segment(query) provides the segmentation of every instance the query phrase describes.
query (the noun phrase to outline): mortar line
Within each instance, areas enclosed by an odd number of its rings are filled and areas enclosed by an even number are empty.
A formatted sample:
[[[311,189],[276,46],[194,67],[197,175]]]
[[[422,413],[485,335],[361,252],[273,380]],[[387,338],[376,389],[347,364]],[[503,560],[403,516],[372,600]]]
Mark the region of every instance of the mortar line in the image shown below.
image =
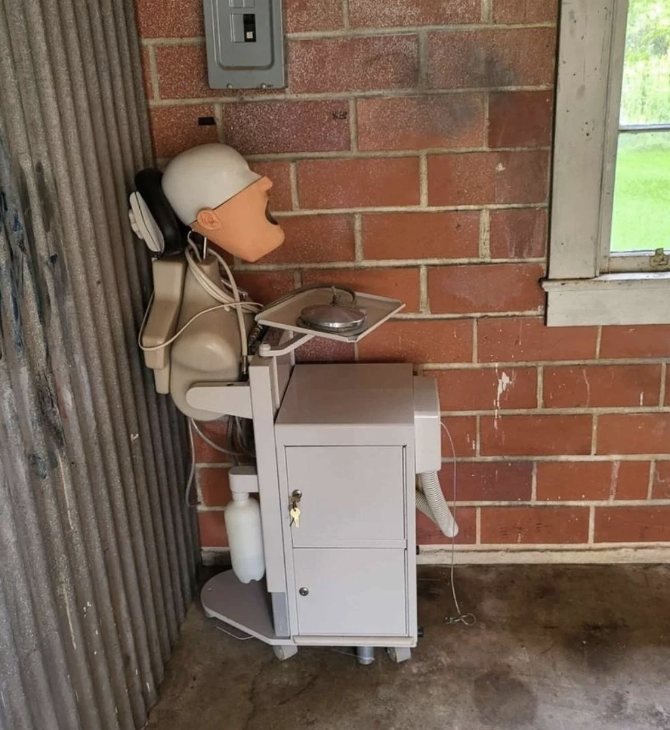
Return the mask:
[[[594,411],[592,417],[593,421],[592,426],[591,454],[594,455],[597,453],[598,429],[599,422],[598,413]]]
[[[647,501],[653,501],[653,496],[654,486],[656,474],[656,460],[652,460],[650,464],[649,475],[648,487],[647,492]]]
[[[331,215],[360,212],[372,213],[377,212],[383,213],[404,212],[447,212],[472,211],[477,212],[483,210],[518,210],[535,209],[542,210],[547,208],[544,204],[494,204],[464,205],[443,206],[433,205],[423,209],[417,205],[352,207],[330,208],[311,208],[303,209],[303,214]],[[545,257],[537,257],[525,259],[515,257],[506,259],[502,258],[496,260],[514,262],[528,260],[539,262],[545,261]],[[277,211],[276,216],[290,216],[292,211]],[[461,258],[452,260],[459,261],[476,260],[476,259]],[[288,159],[279,161],[300,162],[301,160]],[[274,160],[254,160],[266,162]]]
[[[429,313],[430,309],[428,287],[428,274],[426,266],[420,266],[419,271],[420,297],[420,309],[422,313]]]
[[[601,346],[602,340],[602,326],[598,326],[596,330],[596,349],[595,358],[600,359]]]
[[[590,545],[594,544],[595,528],[595,508],[592,504],[589,508],[589,515],[588,538],[588,544]]]
[[[537,462],[532,462],[531,485],[531,502],[537,502]]]
[[[475,529],[476,533],[475,540],[475,544],[480,545],[482,544],[481,539],[481,507],[477,506],[475,510]]]
[[[342,13],[343,27],[349,30],[350,26],[349,0],[342,0]]]
[[[459,266],[463,265],[486,266],[493,263],[476,258],[477,259],[401,259],[385,260],[365,259],[363,268],[376,269],[392,268],[396,269],[415,268],[419,266]],[[352,261],[315,262],[311,263],[295,261],[278,264],[250,263],[240,263],[240,270],[253,271],[279,271],[299,265],[306,269],[336,269],[353,268]],[[498,260],[494,263],[521,263],[531,265],[536,265],[538,261],[528,260]],[[373,211],[342,211],[339,215],[359,215]],[[483,316],[504,316],[513,312],[486,312]],[[445,313],[444,317],[455,317],[474,316],[470,313],[455,313],[451,315]],[[542,314],[542,310],[539,306],[537,310],[524,310],[538,314]],[[305,211],[299,211],[303,215],[310,215]]]
[[[421,29],[417,34],[417,46],[418,60],[419,64],[417,85],[418,89],[425,92],[428,87],[428,46],[427,33],[425,29]]]
[[[357,103],[355,99],[351,98],[349,101],[349,121],[350,143],[351,152],[358,152],[358,130],[357,107]]]
[[[218,141],[221,143],[225,143],[225,138],[223,120],[223,112],[222,105],[218,104],[214,104],[214,116],[216,124]]]
[[[419,156],[419,178],[420,200],[419,207],[425,209],[429,207],[428,174],[428,162],[426,153],[422,152]]]
[[[495,408],[472,410],[450,410],[445,412],[462,415],[477,415],[493,417],[503,419],[507,416],[526,416],[530,415],[563,416],[575,416],[582,415],[586,416],[609,415],[655,415],[670,415],[670,407],[644,407],[576,408],[523,408],[509,409],[503,408],[496,410]],[[591,455],[595,455],[594,451]]]
[[[473,340],[472,365],[479,364],[478,361],[478,320],[473,318],[472,342]]]
[[[667,397],[666,387],[667,375],[667,364],[664,358],[661,364],[661,382],[659,398],[659,403],[662,407]]]
[[[492,23],[492,4],[491,0],[482,0],[482,23]]]
[[[362,214],[357,212],[354,216],[354,231],[355,253],[355,258],[356,262],[360,262],[364,260],[364,250],[362,230]]]
[[[487,455],[459,456],[455,461],[471,463],[482,463],[533,462],[566,463],[579,462],[586,463],[599,462],[610,463],[618,461],[635,462],[646,462],[652,460],[670,462],[670,455],[664,454],[608,454],[604,455],[578,454],[569,454],[537,455],[528,454],[524,455],[514,455],[492,456]],[[450,413],[441,413],[442,418],[457,418],[461,415]]]
[[[485,261],[491,261],[490,246],[490,214],[488,210],[482,209],[480,216],[480,237],[479,250],[480,258]]]
[[[417,96],[418,89],[413,86],[404,88],[388,89],[353,90],[329,92],[280,92],[272,93],[268,91],[262,94],[254,89],[240,90],[236,94],[224,93],[218,96],[214,94],[202,97],[195,96],[186,98],[161,98],[153,103],[150,99],[150,106],[187,106],[202,105],[218,101],[222,103],[247,103],[269,101],[343,101],[352,98],[401,98],[411,96]],[[430,95],[440,96],[466,94],[482,95],[488,92],[541,91],[550,91],[554,88],[552,84],[540,84],[536,85],[517,85],[486,87],[442,88],[430,89]]]
[[[430,32],[437,31],[452,33],[462,33],[475,32],[479,30],[500,30],[550,28],[555,28],[556,24],[552,22],[505,24],[496,24],[489,21],[485,22],[454,24],[439,24],[423,25],[419,27],[397,26],[378,28],[365,27],[359,28],[352,28],[318,31],[306,31],[287,33],[287,38],[291,40],[308,40],[350,37],[376,37],[404,35],[413,35],[420,31]],[[151,39],[156,42],[164,39]]]
[[[300,210],[297,174],[297,166],[295,162],[291,162],[289,166],[289,176],[291,199],[291,204],[294,211],[299,211],[302,215],[303,211]],[[278,213],[275,216],[280,217]]]
[[[537,408],[543,408],[545,404],[544,403],[543,386],[544,366],[540,364],[537,369]]]
[[[154,101],[160,101],[160,87],[158,70],[156,57],[155,48],[151,46],[147,48],[149,63],[149,75],[153,94],[152,95],[152,100],[148,100],[149,102]]]

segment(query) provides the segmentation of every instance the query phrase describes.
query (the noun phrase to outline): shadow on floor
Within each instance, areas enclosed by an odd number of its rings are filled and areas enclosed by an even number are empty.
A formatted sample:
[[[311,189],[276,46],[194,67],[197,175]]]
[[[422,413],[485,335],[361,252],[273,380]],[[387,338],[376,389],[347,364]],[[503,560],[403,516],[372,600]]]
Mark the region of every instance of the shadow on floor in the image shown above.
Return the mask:
[[[453,612],[448,570],[424,567],[419,573],[419,622],[426,631],[409,662],[395,666],[380,649],[375,664],[364,668],[345,649],[305,648],[283,664],[275,659],[271,649],[257,641],[238,641],[219,631],[214,622],[206,619],[199,605],[191,608],[147,727],[151,730],[377,730],[670,730],[670,566],[489,566],[456,568],[456,580],[463,609],[475,612],[479,622],[473,627],[444,625],[444,616]]]

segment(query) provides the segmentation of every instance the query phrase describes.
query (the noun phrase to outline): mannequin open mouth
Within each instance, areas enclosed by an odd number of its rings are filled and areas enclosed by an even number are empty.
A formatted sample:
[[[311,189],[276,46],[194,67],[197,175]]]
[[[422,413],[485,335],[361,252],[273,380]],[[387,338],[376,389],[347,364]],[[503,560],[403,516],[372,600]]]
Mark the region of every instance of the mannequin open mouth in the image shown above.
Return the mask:
[[[279,225],[278,221],[274,218],[270,211],[269,205],[269,201],[267,202],[265,213],[266,218],[271,224],[275,225]]]

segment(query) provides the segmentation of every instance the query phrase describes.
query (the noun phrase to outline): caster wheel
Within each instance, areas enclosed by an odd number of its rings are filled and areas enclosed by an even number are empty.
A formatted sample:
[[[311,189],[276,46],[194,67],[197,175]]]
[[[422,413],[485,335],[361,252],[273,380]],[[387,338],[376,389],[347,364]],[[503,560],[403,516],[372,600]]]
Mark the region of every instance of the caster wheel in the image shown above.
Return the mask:
[[[276,658],[280,661],[284,661],[292,657],[297,653],[298,649],[296,646],[286,645],[277,645],[273,647],[273,651]]]
[[[390,647],[386,649],[390,659],[395,663],[400,663],[409,660],[411,657],[411,649],[406,647]]]

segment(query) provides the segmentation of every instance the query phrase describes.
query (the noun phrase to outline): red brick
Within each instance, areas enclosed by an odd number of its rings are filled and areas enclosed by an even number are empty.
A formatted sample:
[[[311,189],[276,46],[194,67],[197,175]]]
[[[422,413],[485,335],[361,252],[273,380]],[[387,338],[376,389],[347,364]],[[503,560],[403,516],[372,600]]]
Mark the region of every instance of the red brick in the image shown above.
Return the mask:
[[[362,230],[364,258],[371,259],[471,258],[477,257],[479,253],[480,213],[476,211],[457,211],[434,213],[394,213],[365,215],[362,219]]]
[[[557,0],[493,0],[493,19],[495,23],[510,24],[556,22],[558,13]]]
[[[198,99],[215,96],[222,96],[224,92],[219,89],[213,89],[208,86],[206,50],[204,45],[175,45],[173,46],[160,46],[155,48],[160,97],[164,99]]]
[[[358,346],[359,359],[363,361],[385,362],[434,363],[469,362],[473,359],[472,322],[468,320],[410,320],[388,322],[361,340]]]
[[[331,0],[284,0],[284,13],[285,29],[287,33],[333,30],[342,28],[343,22],[342,4]]]
[[[548,213],[546,209],[512,209],[508,210],[495,210],[490,212],[490,253],[492,258],[542,258],[546,257],[548,230]]]
[[[619,326],[603,327],[600,354],[600,358],[627,358],[666,357],[670,356],[670,325],[642,325],[633,327]]]
[[[270,207],[271,211],[286,211],[292,209],[291,189],[290,178],[290,163],[281,161],[270,161],[264,162],[252,161],[249,166],[259,174],[267,177],[274,183],[270,195]]]
[[[611,414],[599,416],[598,423],[597,453],[604,454],[667,454],[670,446],[670,413],[650,413],[648,414]]]
[[[658,406],[661,382],[661,365],[574,365],[569,367],[544,368],[544,405],[548,408],[609,408],[619,406]]]
[[[348,102],[344,100],[323,101],[277,101],[230,103],[223,106],[223,126],[224,140],[242,154],[335,151],[349,150],[350,146],[350,135],[348,117]]]
[[[614,499],[619,500],[643,500],[647,498],[649,483],[650,470],[651,464],[645,461],[620,461],[613,464]]]
[[[544,368],[544,377],[543,390],[545,407],[555,408],[604,407],[626,406],[633,407],[654,406],[659,404],[660,382],[661,370],[660,365],[628,365],[606,366],[582,366],[554,367]]]
[[[540,462],[537,466],[537,500],[570,500],[645,499],[647,493],[649,474],[649,462],[609,462],[596,461],[592,462]]]
[[[197,145],[218,141],[218,134],[216,126],[202,126],[198,124],[199,118],[214,116],[214,110],[212,106],[185,106],[163,107],[150,109],[150,118],[155,158],[170,158],[185,150]]]
[[[505,147],[527,147],[548,146],[551,142],[553,119],[552,111],[553,105],[553,93],[546,91],[517,91],[491,94],[489,104],[489,117],[488,146],[492,148]]]
[[[478,23],[481,19],[481,0],[451,0],[447,3],[443,0],[405,0],[401,2],[389,2],[389,0],[349,0],[349,19],[351,27],[390,27],[469,23]]]
[[[273,252],[263,258],[263,263],[308,263],[346,261],[352,261],[355,256],[353,216],[331,215],[301,216],[282,217],[279,221],[286,235],[285,243]]]
[[[435,523],[422,513],[417,511],[416,515],[417,525],[417,544],[421,545],[442,544],[452,544],[452,539],[445,537]],[[476,541],[476,509],[467,507],[458,507],[456,514],[456,518],[459,528],[459,532],[457,536],[453,541],[457,544],[474,544]]]
[[[597,332],[594,327],[581,327],[547,328],[541,318],[521,317],[522,318],[482,319],[478,321],[478,357],[481,362],[514,362],[556,360],[578,360],[589,359],[595,357]]]
[[[589,510],[585,507],[484,507],[481,511],[481,540],[483,544],[575,544],[588,542]]]
[[[554,28],[522,28],[518,29],[505,29],[445,32],[433,32],[428,35],[428,84],[430,88],[495,88],[499,87],[548,85],[554,82],[554,62],[556,43],[556,36]]]
[[[206,443],[197,433],[194,428],[193,433],[195,457],[195,462],[199,464],[208,463],[230,463],[229,457],[216,450]],[[221,446],[221,447],[229,449],[230,445],[228,436],[227,425],[226,421],[211,421],[209,422],[198,422],[198,427],[212,442]]]
[[[397,269],[379,269],[336,270],[312,270],[303,272],[303,283],[308,284],[316,282],[331,282],[347,285],[355,290],[374,295],[396,298],[405,303],[407,312],[416,312],[420,309],[419,270],[412,268]]]
[[[411,97],[358,99],[357,104],[358,140],[360,150],[407,150],[433,148],[458,148],[481,147],[485,134],[485,97],[481,94],[459,94]]]
[[[475,416],[445,416],[441,420],[451,436],[453,443],[453,451],[450,440],[443,429],[442,434],[441,451],[444,458],[449,459],[453,458],[455,450],[455,457],[468,457],[476,455],[477,435],[477,420]]]
[[[293,272],[284,271],[278,272],[262,272],[235,272],[235,277],[238,285],[249,293],[251,300],[263,304],[268,304],[286,293],[295,289],[295,282]]]
[[[303,363],[310,363],[355,362],[355,346],[347,343],[316,337],[300,348],[296,352],[296,361]]]
[[[595,514],[595,527],[594,540],[599,543],[622,542],[670,542],[670,506],[627,506],[625,507],[605,507],[597,508]]]
[[[531,499],[533,466],[531,462],[459,462],[457,466],[456,483],[457,500],[461,502],[484,501],[525,501]],[[439,475],[442,490],[448,502],[453,501],[453,464],[445,463]]]
[[[430,205],[471,205],[525,203],[543,203],[547,197],[549,156],[547,151],[523,151],[519,152],[479,152],[447,154],[428,157],[428,193]]]
[[[202,0],[136,0],[136,7],[139,33],[142,38],[156,38],[200,36],[204,35],[203,14],[203,7]]]
[[[441,409],[445,411],[464,411],[533,408],[537,407],[537,373],[535,368],[514,368],[500,369],[488,368],[484,369],[455,369],[432,371],[425,373],[437,380]]]
[[[417,84],[419,64],[418,57],[418,41],[415,35],[387,36],[301,40],[290,41],[288,49],[288,64],[291,93],[307,93],[358,91],[380,89],[414,88]]]
[[[229,468],[216,467],[218,468],[207,468],[199,469],[198,474],[200,489],[204,504],[208,506],[225,506],[231,501],[232,497],[230,490],[229,477]]]
[[[544,302],[544,295],[539,282],[544,270],[542,264],[472,264],[428,269],[428,288],[431,313],[514,312],[539,310]]]
[[[481,454],[487,456],[508,456],[561,455],[565,454],[584,455],[591,453],[592,420],[590,415],[536,415],[485,416],[480,419]]]
[[[655,465],[655,471],[652,494],[652,499],[670,499],[670,461],[658,461]]]
[[[228,547],[228,541],[224,520],[224,512],[220,510],[215,511],[202,511],[198,512],[198,519],[200,543],[201,547],[205,548],[212,547]]]
[[[297,165],[300,203],[304,209],[417,205],[419,201],[419,158],[407,157],[384,159],[331,159],[299,161]]]

